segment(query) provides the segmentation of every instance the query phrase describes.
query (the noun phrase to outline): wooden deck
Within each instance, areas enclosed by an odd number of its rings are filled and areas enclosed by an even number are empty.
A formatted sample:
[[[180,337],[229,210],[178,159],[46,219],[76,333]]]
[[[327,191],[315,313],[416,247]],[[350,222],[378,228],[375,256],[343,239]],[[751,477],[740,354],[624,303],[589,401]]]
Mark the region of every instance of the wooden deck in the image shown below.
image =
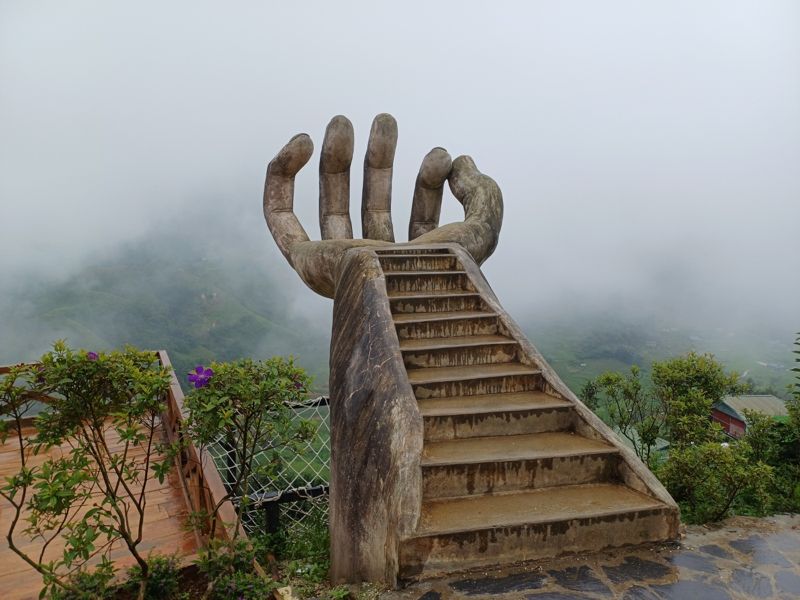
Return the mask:
[[[205,539],[202,533],[186,529],[186,518],[191,511],[207,510],[226,494],[221,480],[212,462],[200,456],[195,448],[190,445],[181,454],[176,465],[162,485],[153,477],[148,482],[145,497],[145,510],[142,543],[138,546],[143,553],[176,554],[187,561],[193,557]],[[5,600],[37,599],[42,586],[41,576],[9,548],[5,537],[13,512],[12,506],[0,497],[0,599]],[[168,409],[162,416],[162,422],[157,433],[165,440],[172,440],[181,435],[181,422],[183,414],[183,395],[174,374],[168,400]],[[5,445],[0,446],[0,481],[19,471],[20,463],[19,446],[16,436],[9,436]],[[121,573],[134,562],[126,547],[119,540],[110,549],[109,557]],[[28,539],[22,531],[26,527],[18,525],[14,539],[18,547],[38,554],[42,541]],[[45,553],[45,560],[61,555],[63,548],[62,540],[54,540]],[[219,512],[222,520],[231,523],[235,516],[233,506],[226,501]],[[39,465],[46,459],[46,455],[30,456],[29,466]],[[113,435],[106,440],[113,452],[122,446]],[[158,355],[164,365],[171,368],[166,352],[160,351]],[[227,527],[219,527],[216,535],[225,537],[231,533]],[[35,431],[31,425],[22,430],[25,436],[31,436]],[[53,448],[49,456],[58,457],[64,448]],[[0,367],[0,375],[7,369]],[[138,518],[133,523],[138,527]]]
[[[188,557],[195,554],[198,548],[198,540],[193,532],[186,530],[184,526],[188,511],[178,472],[174,469],[162,485],[154,478],[148,482],[145,498],[145,510],[143,540],[139,547],[143,554],[154,552],[166,554],[176,552],[182,557]],[[6,600],[36,599],[41,588],[41,576],[9,549],[4,534],[0,542],[0,597]],[[19,447],[17,439],[13,436],[0,450],[0,479],[18,473],[20,465]],[[122,571],[134,563],[127,548],[118,540],[110,549],[109,557]],[[0,529],[5,535],[14,510],[5,500],[0,498]],[[18,527],[15,537],[16,544],[24,550],[37,552],[42,543],[29,540],[21,531],[24,527]],[[56,539],[47,549],[45,560],[59,557],[63,550],[62,539]],[[29,458],[31,466],[41,465],[48,456],[39,455]],[[111,452],[122,451],[122,446],[116,439],[108,439]],[[62,454],[62,448],[55,448],[48,455],[56,458]],[[23,431],[28,437],[36,432],[32,427]],[[138,527],[138,517],[132,520],[132,527]],[[134,451],[130,457],[138,458]]]

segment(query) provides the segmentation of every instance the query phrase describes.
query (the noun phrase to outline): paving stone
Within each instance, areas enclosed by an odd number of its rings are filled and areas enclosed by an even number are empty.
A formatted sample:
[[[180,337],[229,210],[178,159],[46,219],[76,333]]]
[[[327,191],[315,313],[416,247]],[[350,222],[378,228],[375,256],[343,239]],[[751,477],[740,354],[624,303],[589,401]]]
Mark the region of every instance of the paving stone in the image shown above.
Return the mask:
[[[800,529],[800,517],[784,516],[779,523],[783,526],[774,533],[765,533],[760,521],[753,519],[753,530],[738,524],[729,530],[711,528],[690,533],[685,539],[685,546],[661,546],[649,550],[625,549],[615,553],[605,553],[576,559],[564,558],[520,574],[508,575],[509,571],[473,574],[472,578],[454,582],[450,579],[432,587],[431,582],[421,582],[415,592],[408,591],[393,600],[440,600],[448,598],[490,596],[536,600],[597,600],[601,598],[631,600],[741,600],[774,598],[800,600]]]
[[[732,555],[726,550],[720,546],[713,544],[708,545],[700,546],[699,550],[704,553],[711,555],[718,558],[731,559]]]
[[[634,586],[626,591],[623,597],[623,600],[662,600],[661,596],[648,588],[638,586]]]
[[[558,571],[549,571],[548,574],[555,579],[556,583],[563,587],[574,591],[591,592],[597,594],[610,595],[611,591],[594,573],[590,567],[586,566],[581,566],[577,567],[571,567]]]
[[[646,582],[649,580],[658,580],[674,572],[674,570],[667,566],[656,562],[646,560],[633,556],[627,556],[622,564],[614,566],[603,566],[606,576],[614,583],[622,583],[631,581]]]
[[[800,597],[800,574],[788,570],[784,571],[779,571],[775,574],[774,579],[776,587],[779,591]]]
[[[683,580],[671,584],[663,585],[654,585],[650,588],[657,592],[658,596],[664,600],[685,600],[689,599],[716,600],[731,600],[730,594],[726,591],[724,587],[708,582],[687,580]]]
[[[731,575],[731,586],[734,591],[739,591],[747,595],[747,597],[766,598],[771,597],[773,592],[772,585],[768,577],[761,573],[747,569],[735,569]]]
[[[730,540],[729,545],[736,550],[744,554],[752,554],[759,548],[765,547],[766,543],[764,539],[758,535],[754,535],[746,538]]]
[[[537,589],[541,588],[546,577],[542,574],[530,572],[526,573],[513,574],[507,576],[494,578],[490,577],[475,579],[467,579],[450,583],[450,587],[456,591],[469,596],[478,595],[500,594],[517,591],[524,591]]]
[[[754,554],[752,558],[753,565],[771,565],[785,567],[790,567],[794,566],[792,562],[788,561],[782,554],[774,550],[767,548],[759,548]]]
[[[673,565],[689,569],[696,571],[700,571],[710,573],[716,572],[718,569],[717,565],[710,559],[694,552],[682,552],[668,558]]]
[[[785,533],[778,533],[770,536],[767,540],[768,544],[775,550],[786,552],[795,552],[800,551],[800,537],[797,535],[792,535]]]
[[[538,594],[526,596],[526,600],[577,600],[586,598],[587,600],[590,598],[582,594],[576,595],[572,592],[568,593],[554,592],[546,592]]]

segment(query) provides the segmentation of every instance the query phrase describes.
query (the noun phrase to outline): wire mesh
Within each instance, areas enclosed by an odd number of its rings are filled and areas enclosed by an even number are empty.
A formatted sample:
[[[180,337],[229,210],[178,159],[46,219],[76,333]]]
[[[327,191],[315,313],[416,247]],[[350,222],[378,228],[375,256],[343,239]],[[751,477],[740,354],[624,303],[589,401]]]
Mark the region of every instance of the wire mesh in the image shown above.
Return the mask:
[[[319,397],[288,405],[297,420],[309,420],[316,424],[316,434],[298,450],[286,449],[282,456],[280,471],[271,480],[257,480],[250,486],[247,502],[243,504],[240,497],[231,498],[238,511],[242,514],[242,523],[247,534],[284,532],[302,536],[303,529],[319,526],[319,519],[327,521],[328,507],[328,487],[330,476],[330,449],[329,398]],[[213,459],[222,479],[229,491],[233,486],[237,470],[235,452],[231,445],[220,440],[206,448]]]

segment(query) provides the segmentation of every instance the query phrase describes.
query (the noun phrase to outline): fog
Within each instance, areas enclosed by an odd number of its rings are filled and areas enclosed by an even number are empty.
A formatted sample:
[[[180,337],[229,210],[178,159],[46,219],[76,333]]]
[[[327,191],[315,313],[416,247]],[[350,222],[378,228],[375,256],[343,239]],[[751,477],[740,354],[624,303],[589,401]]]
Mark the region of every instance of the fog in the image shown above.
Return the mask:
[[[295,132],[309,132],[319,150],[327,121],[335,114],[347,114],[356,128],[351,207],[355,231],[359,234],[360,167],[371,120],[380,111],[396,116],[400,133],[393,183],[395,232],[404,240],[416,173],[423,155],[434,146],[473,156],[481,170],[498,181],[505,198],[505,219],[498,249],[483,269],[510,314],[520,319],[610,309],[735,328],[744,324],[790,334],[800,328],[800,7],[796,2],[462,2],[36,2],[3,0],[0,9],[0,283],[7,291],[24,283],[63,279],[122,245],[195,222],[181,217],[198,212],[237,225],[226,252],[257,253],[294,301],[291,310],[326,327],[331,305],[305,289],[280,256],[264,225],[261,203],[265,165]],[[317,154],[298,177],[295,210],[311,235],[317,235]],[[447,192],[441,222],[461,220],[461,207]],[[0,321],[12,318],[3,306],[7,293],[0,295]]]

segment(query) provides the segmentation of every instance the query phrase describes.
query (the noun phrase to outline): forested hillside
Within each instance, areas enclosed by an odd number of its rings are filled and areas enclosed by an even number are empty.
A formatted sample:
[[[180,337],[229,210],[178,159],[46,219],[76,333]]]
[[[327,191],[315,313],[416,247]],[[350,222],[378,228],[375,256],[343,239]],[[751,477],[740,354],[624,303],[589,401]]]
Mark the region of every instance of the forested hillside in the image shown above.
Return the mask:
[[[55,339],[66,338],[71,345],[91,349],[109,349],[129,343],[142,348],[166,348],[181,375],[197,364],[246,356],[260,358],[278,354],[293,355],[314,378],[314,390],[327,392],[331,302],[318,300],[314,293],[304,287],[271,247],[272,241],[255,221],[205,210],[176,223],[163,223],[134,242],[123,244],[105,255],[89,257],[82,266],[58,277],[21,276],[0,299],[0,365],[38,357]],[[740,323],[725,327],[704,327],[644,311],[637,317],[618,307],[560,308],[542,312],[533,300],[529,308],[515,309],[513,316],[564,380],[576,393],[585,382],[607,370],[626,371],[631,364],[641,365],[646,376],[649,363],[693,351],[713,353],[728,368],[750,380],[756,390],[783,396],[791,377],[793,330],[770,331]],[[512,299],[499,297],[504,304]]]
[[[245,356],[264,357],[276,354],[293,354],[314,378],[314,388],[319,391],[327,390],[327,364],[329,332],[318,321],[314,326],[292,309],[292,299],[270,271],[268,260],[234,231],[209,228],[199,235],[194,231],[155,233],[94,260],[58,282],[23,282],[2,300],[0,364],[35,358],[56,338],[65,338],[74,346],[98,350],[130,344],[143,348],[167,349],[180,375],[196,364]]]

